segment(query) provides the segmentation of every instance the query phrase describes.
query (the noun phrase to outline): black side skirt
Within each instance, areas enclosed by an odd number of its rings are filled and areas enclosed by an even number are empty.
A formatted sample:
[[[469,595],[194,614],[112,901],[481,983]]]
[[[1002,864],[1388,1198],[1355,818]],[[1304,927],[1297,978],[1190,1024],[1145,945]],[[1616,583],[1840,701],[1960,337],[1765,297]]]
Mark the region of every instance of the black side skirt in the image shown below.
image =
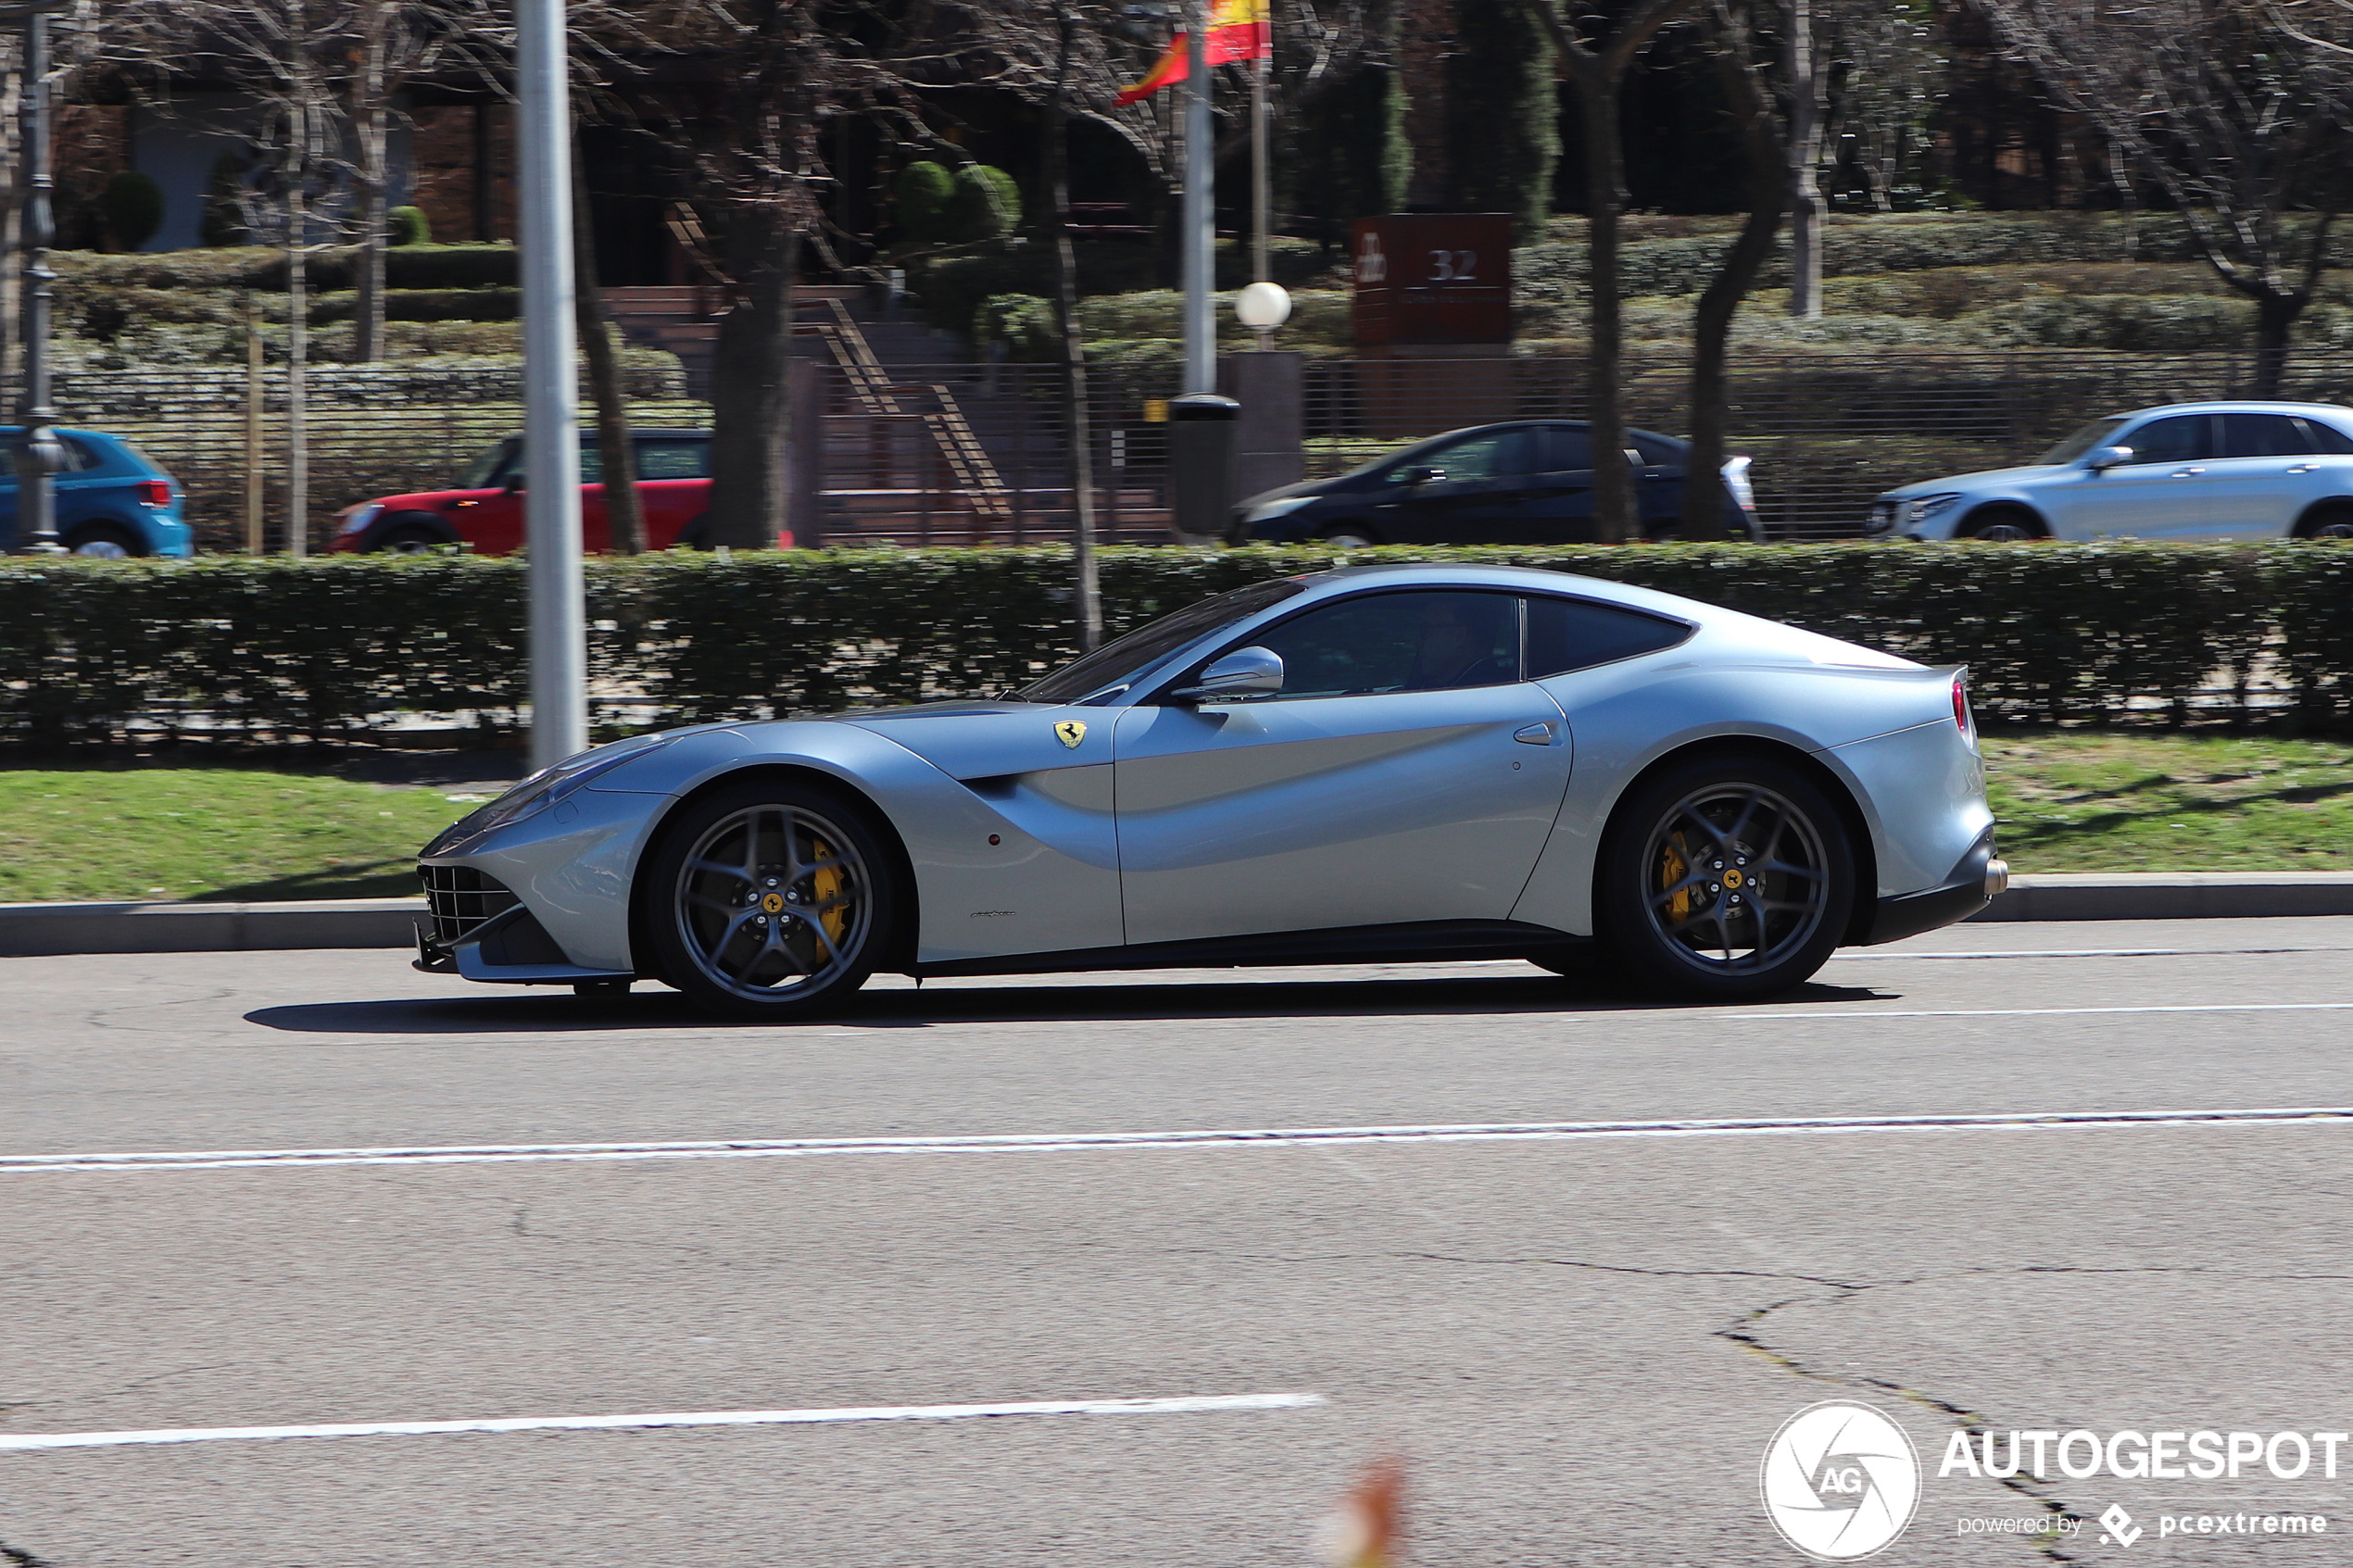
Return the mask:
[[[1340,928],[994,957],[915,965],[904,972],[919,977],[934,977],[1152,969],[1274,966],[1315,963],[1362,963],[1476,959],[1529,959],[1540,954],[1557,956],[1588,945],[1590,940],[1539,925],[1505,921],[1452,921]]]

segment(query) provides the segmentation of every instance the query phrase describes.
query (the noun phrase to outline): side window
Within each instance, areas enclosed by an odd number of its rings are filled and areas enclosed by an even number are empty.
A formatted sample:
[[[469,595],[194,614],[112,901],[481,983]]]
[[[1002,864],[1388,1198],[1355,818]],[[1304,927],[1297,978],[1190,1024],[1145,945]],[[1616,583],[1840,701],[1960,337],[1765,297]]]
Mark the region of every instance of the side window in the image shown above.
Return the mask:
[[[710,471],[710,445],[707,441],[676,439],[640,440],[636,448],[638,477],[642,481],[708,478]]]
[[[1590,470],[1592,466],[1590,433],[1586,428],[1557,425],[1547,427],[1545,432],[1548,452],[1545,466],[1546,471],[1579,471]]]
[[[1537,471],[1534,432],[1526,426],[1473,435],[1423,454],[1387,475],[1391,483],[1402,481],[1413,469],[1432,468],[1442,470],[1448,482],[1482,481]]]
[[[2304,455],[2314,450],[2307,438],[2300,420],[2283,415],[2237,413],[2221,415],[2223,458],[2265,458]]]
[[[2134,465],[2202,460],[2211,457],[2210,417],[2204,415],[2170,417],[2152,421],[2121,437],[2120,444],[2133,448]]]
[[[1668,438],[1644,433],[1628,433],[1628,444],[1639,452],[1645,465],[1658,467],[1681,467],[1685,460],[1685,450],[1680,444]]]
[[[86,444],[69,437],[59,439],[65,454],[61,471],[68,473],[91,471],[103,466],[103,458]]]
[[[583,443],[580,455],[580,480],[583,484],[596,484],[603,483],[601,466],[602,455],[600,447],[592,442]]]
[[[2322,420],[2298,419],[2297,422],[2309,435],[2309,444],[2301,449],[2309,453],[2333,455],[2353,455],[2353,437]]]
[[[1432,590],[1378,594],[1319,607],[1252,639],[1282,657],[1286,672],[1280,700],[1505,684],[1519,680],[1519,601],[1508,594]]]
[[[1527,644],[1527,677],[1532,680],[1625,659],[1679,645],[1692,634],[1690,626],[1636,611],[1574,599],[1533,596],[1528,600]]]

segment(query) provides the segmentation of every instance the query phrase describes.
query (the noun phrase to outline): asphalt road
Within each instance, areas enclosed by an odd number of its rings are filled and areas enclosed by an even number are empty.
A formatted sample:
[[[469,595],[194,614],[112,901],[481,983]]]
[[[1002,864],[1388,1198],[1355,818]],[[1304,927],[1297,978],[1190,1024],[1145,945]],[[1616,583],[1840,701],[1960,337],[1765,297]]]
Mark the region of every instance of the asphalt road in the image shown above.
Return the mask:
[[[1937,1473],[1956,1430],[2352,1430],[2353,920],[1973,926],[1841,959],[1786,1003],[1717,1010],[1641,1008],[1515,964],[888,985],[857,1016],[792,1031],[712,1027],[656,989],[608,1005],[418,976],[384,952],[0,960],[0,1547],[64,1567],[419,1564],[1301,1564],[1311,1525],[1374,1454],[1404,1457],[1416,1564],[1796,1564],[1759,1505],[1758,1464],[1777,1427],[1814,1400],[1860,1399],[1900,1423],[1925,1465],[1918,1517],[1878,1562],[2333,1562],[2353,1556],[2353,1441],[2335,1478],[2069,1479],[2011,1485]],[[685,1412],[799,1411],[1304,1395],[1292,1406],[795,1424],[9,1447],[30,1436]],[[2115,1502],[2145,1531],[2127,1548],[2092,1524],[2056,1544],[1964,1531],[1964,1521],[2094,1517]],[[2159,1536],[2168,1515],[2322,1515],[2322,1536]],[[2127,1113],[2301,1110],[2329,1117],[2129,1121]],[[1261,1135],[1108,1142],[1094,1134]]]

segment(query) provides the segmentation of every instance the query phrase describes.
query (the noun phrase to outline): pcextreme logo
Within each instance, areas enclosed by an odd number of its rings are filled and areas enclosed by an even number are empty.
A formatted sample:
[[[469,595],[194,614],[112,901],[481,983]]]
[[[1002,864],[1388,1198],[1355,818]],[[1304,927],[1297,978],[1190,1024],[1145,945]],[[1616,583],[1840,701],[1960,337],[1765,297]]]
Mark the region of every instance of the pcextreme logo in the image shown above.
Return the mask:
[[[1893,1543],[1911,1522],[1920,1499],[1921,1473],[1917,1454],[1906,1434],[1883,1413],[1869,1406],[1844,1401],[1825,1401],[1803,1409],[1782,1424],[1768,1446],[1761,1467],[1760,1488],[1766,1513],[1780,1535],[1797,1550],[1818,1562],[1843,1562],[1868,1558]]]

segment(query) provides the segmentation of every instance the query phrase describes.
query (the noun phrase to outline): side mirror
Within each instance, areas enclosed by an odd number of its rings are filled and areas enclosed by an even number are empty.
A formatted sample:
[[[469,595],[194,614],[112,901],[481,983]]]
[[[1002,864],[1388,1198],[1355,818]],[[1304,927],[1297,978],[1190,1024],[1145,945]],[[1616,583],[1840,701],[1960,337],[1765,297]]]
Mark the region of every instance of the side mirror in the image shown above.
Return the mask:
[[[509,472],[501,483],[500,488],[503,493],[510,494],[521,493],[524,488],[524,475],[519,470]]]
[[[1202,670],[1198,684],[1171,693],[1176,701],[1190,703],[1246,700],[1280,692],[1284,682],[1284,667],[1280,656],[1264,646],[1249,646],[1223,655]]]
[[[2130,464],[2134,460],[2134,449],[2125,446],[2108,446],[2095,449],[2091,455],[2086,465],[2093,471],[2103,472],[2110,469]]]

